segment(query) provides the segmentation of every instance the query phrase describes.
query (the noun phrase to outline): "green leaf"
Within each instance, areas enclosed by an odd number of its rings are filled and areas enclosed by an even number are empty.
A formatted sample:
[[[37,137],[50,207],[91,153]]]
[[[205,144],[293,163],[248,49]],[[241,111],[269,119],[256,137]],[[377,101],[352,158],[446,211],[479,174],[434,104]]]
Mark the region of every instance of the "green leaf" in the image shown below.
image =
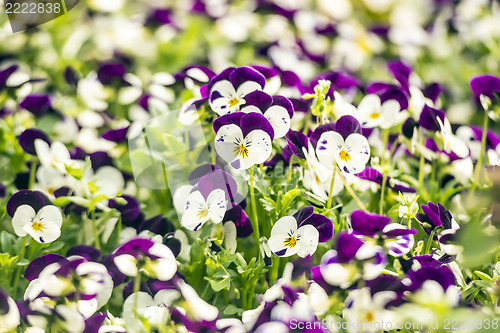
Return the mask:
[[[231,280],[229,276],[228,277],[221,279],[212,279],[205,277],[209,282],[212,288],[215,292],[218,292],[224,289],[229,290],[230,288]]]
[[[283,197],[281,201],[281,216],[285,216],[288,212],[291,204],[296,197],[301,193],[301,190],[297,189],[293,189],[293,190],[288,191]]]
[[[480,278],[480,279],[484,281],[488,281],[491,282],[492,280],[492,278],[487,274],[481,271],[476,270],[476,271],[473,272]]]
[[[244,309],[239,308],[231,304],[224,309],[223,314],[226,315],[232,315],[237,314],[239,317],[244,311]]]
[[[44,250],[45,253],[55,252],[61,249],[65,244],[63,241],[56,241],[52,243],[47,247]]]
[[[266,197],[262,198],[259,199],[259,200],[262,204],[266,211],[272,211],[276,206],[276,202],[270,198]]]

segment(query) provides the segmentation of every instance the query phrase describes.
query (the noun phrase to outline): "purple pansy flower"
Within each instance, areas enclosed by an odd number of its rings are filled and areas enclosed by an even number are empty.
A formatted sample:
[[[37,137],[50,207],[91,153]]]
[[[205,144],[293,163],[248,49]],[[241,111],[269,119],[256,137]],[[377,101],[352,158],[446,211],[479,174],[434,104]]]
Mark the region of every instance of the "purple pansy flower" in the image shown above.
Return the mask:
[[[374,182],[375,183],[381,185],[384,177],[382,173],[372,168],[368,167],[363,171],[355,175],[362,179]],[[401,183],[397,183],[396,180],[392,180],[392,178],[387,176],[387,180],[386,181],[388,186],[396,191],[402,192],[415,193],[417,190],[405,184]]]
[[[339,119],[335,125],[335,131],[326,131],[321,134],[316,149],[316,153],[320,162],[324,165],[328,166],[337,163],[340,169],[348,173],[358,173],[363,171],[370,157],[370,147],[366,138],[361,133],[361,127],[355,118],[351,116],[344,116]]]
[[[241,105],[245,103],[245,96],[250,93],[257,90],[261,90],[264,88],[266,81],[265,77],[258,71],[250,67],[240,67],[238,68],[228,68],[212,79],[209,85],[209,104],[213,111],[220,115],[224,115],[231,112],[239,111]]]
[[[347,288],[359,279],[371,280],[379,276],[384,269],[387,262],[387,258],[383,248],[366,244],[352,233],[347,232],[343,232],[338,235],[335,249],[328,251],[322,258],[319,272],[316,270],[316,277],[322,279],[329,284],[343,288]]]
[[[261,91],[254,91],[246,96],[245,99],[246,103],[241,107],[241,111],[247,113],[254,112],[263,114],[270,123],[272,125],[276,138],[284,137],[288,132],[290,128],[290,122],[294,112],[292,103],[287,98],[280,96],[271,96]]]
[[[498,95],[500,94],[500,78],[496,76],[488,74],[478,75],[471,78],[470,82],[470,86],[476,98],[479,100],[481,95],[486,96],[492,100],[496,100]]]
[[[213,127],[216,133],[215,142],[215,148],[218,155],[235,169],[242,170],[250,168],[251,166],[265,162],[271,154],[272,150],[272,141],[274,138],[274,131],[272,126],[269,122],[263,115],[254,112],[246,114],[242,112],[237,112],[219,117],[214,122]]]
[[[333,235],[333,225],[331,220],[320,214],[313,214],[314,207],[304,207],[292,216],[286,216],[279,219],[274,225],[271,232],[271,236],[268,242],[270,248],[276,255],[285,257],[297,254],[301,257],[305,257],[314,253],[319,242],[325,242],[331,239]]]
[[[51,107],[51,97],[46,94],[33,94],[24,98],[24,99],[19,105],[20,107],[29,111],[35,115],[35,116],[39,117],[45,114]]]
[[[398,257],[405,255],[414,247],[414,235],[418,231],[396,223],[390,223],[391,219],[387,216],[379,215],[359,210],[355,210],[351,215],[351,225],[353,230],[353,234],[362,239],[367,244],[378,246],[382,245],[387,250],[390,255]]]

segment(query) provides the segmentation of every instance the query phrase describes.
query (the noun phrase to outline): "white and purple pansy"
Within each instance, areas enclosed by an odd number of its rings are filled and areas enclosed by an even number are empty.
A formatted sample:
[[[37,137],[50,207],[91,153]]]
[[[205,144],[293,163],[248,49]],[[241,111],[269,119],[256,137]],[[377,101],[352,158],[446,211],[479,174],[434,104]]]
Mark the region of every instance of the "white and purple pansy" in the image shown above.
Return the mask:
[[[246,67],[232,68],[228,68],[212,79],[208,86],[209,90],[209,104],[213,111],[219,115],[223,115],[234,112],[239,111],[241,105],[245,104],[245,96],[250,93],[257,90],[261,90],[264,88],[266,81],[265,77],[258,71],[250,67]]]
[[[291,152],[296,156],[302,159],[305,159],[308,167],[304,172],[303,182],[304,186],[322,199],[327,200],[329,195],[332,181],[333,169],[333,165],[323,165],[318,159],[313,144],[318,142],[312,139],[310,141],[307,136],[301,132],[290,130],[286,136],[287,142]],[[332,195],[335,195],[341,192],[344,187],[343,183],[340,178],[340,174],[336,173],[332,191]],[[327,125],[322,125],[317,128],[324,127]]]
[[[338,237],[336,244],[336,249],[329,250],[323,257],[318,270],[313,268],[319,284],[321,279],[333,286],[338,286],[342,288],[347,288],[360,279],[367,280],[371,280],[379,276],[383,271],[387,262],[386,254],[383,248],[378,246],[373,246],[366,244],[352,233],[346,232],[342,232]]]
[[[393,126],[397,120],[397,117],[400,110],[400,105],[396,99],[390,99],[382,103],[380,97],[374,94],[368,94],[362,99],[357,108],[358,112],[356,115],[363,127],[370,128],[378,127],[383,128],[389,128]]]
[[[149,239],[139,238],[135,238],[120,246],[113,254],[113,262],[122,274],[133,277],[137,276],[140,272],[144,272],[148,276],[163,281],[169,280],[174,276],[177,271],[177,263],[174,255],[170,249],[165,245],[160,243],[156,243]]]
[[[358,121],[353,116],[344,116],[339,119],[335,125],[335,130],[326,131],[321,134],[316,149],[316,153],[320,162],[325,165],[333,165],[333,163],[337,163],[340,169],[348,173],[358,173],[364,170],[370,157],[370,148],[367,138],[361,134],[361,127]]]
[[[213,126],[216,133],[215,142],[215,149],[218,155],[235,169],[240,170],[247,169],[256,164],[264,163],[272,153],[272,141],[274,138],[274,131],[272,126],[266,118],[262,114],[254,112],[249,113],[237,112],[219,117],[214,121]]]
[[[255,112],[263,114],[272,125],[276,138],[284,137],[290,129],[291,119],[293,117],[294,111],[293,106],[289,99],[282,96],[271,96],[261,91],[254,91],[246,96],[245,99],[246,103],[241,107],[241,111],[246,113]]]
[[[50,243],[57,239],[61,234],[61,228],[63,221],[63,216],[61,210],[52,204],[41,192],[26,190],[20,190],[11,197],[7,204],[7,213],[12,216],[12,226],[16,234],[20,237],[24,237],[28,234],[39,243]]]
[[[0,288],[0,332],[10,332],[15,331],[20,324],[20,315],[19,310],[15,302],[4,289]]]
[[[372,244],[375,246],[381,245],[387,250],[390,255],[398,257],[405,255],[414,247],[414,236],[412,236],[418,232],[416,230],[397,223],[391,223],[391,219],[387,216],[356,210],[351,215],[351,224],[354,235],[364,240],[365,244]]]
[[[285,257],[297,254],[301,257],[305,257],[314,253],[319,242],[325,242],[332,238],[333,234],[333,224],[329,219],[322,215],[313,213],[314,207],[304,207],[292,216],[285,216],[278,220],[273,227],[271,233],[268,243],[270,248],[276,255]]]

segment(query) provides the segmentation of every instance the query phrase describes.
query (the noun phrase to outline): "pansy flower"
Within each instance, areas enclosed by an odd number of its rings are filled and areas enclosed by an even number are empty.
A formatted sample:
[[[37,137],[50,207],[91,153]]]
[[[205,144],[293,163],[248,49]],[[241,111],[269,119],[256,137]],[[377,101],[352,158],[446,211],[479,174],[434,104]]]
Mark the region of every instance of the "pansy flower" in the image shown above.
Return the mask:
[[[254,91],[263,89],[266,81],[265,77],[258,71],[250,67],[240,67],[238,68],[229,68],[213,78],[209,85],[210,90],[209,97],[209,104],[213,111],[220,115],[224,115],[230,113],[240,110],[240,106],[246,103],[245,96]]]
[[[312,267],[313,279],[321,284],[324,281],[333,286],[338,286],[341,288],[347,288],[360,279],[367,280],[371,280],[379,276],[384,269],[387,262],[386,254],[383,248],[366,244],[352,233],[346,232],[342,232],[338,237],[335,248],[327,252],[323,257],[320,266]]]
[[[217,118],[212,125],[216,133],[215,142],[215,149],[218,155],[235,169],[240,170],[247,169],[256,164],[264,163],[272,153],[272,141],[274,138],[274,131],[272,126],[266,118],[261,114],[254,112],[246,114],[242,112],[237,112]]]
[[[170,280],[174,276],[177,271],[177,265],[175,257],[170,249],[165,245],[160,243],[156,243],[148,239],[137,238],[127,242],[118,248],[113,254],[113,259],[114,263],[122,274],[133,277],[137,276],[141,270],[149,276],[164,281]]]
[[[327,200],[329,195],[332,181],[333,165],[326,166],[319,162],[313,143],[306,135],[301,132],[295,131],[289,131],[286,137],[290,151],[296,156],[302,159],[305,159],[308,168],[304,172],[304,176],[302,181],[305,187],[324,200]],[[341,192],[344,187],[339,175],[336,173],[332,191],[332,195],[335,195]]]
[[[271,96],[261,91],[256,91],[246,95],[246,103],[241,107],[241,111],[246,113],[255,112],[263,114],[270,123],[272,125],[276,138],[284,137],[288,132],[290,128],[290,123],[294,113],[293,106],[291,102],[287,98],[280,96]]]
[[[367,244],[372,244],[376,246],[382,245],[387,250],[390,255],[398,257],[408,253],[414,246],[414,235],[418,231],[396,223],[391,223],[391,219],[387,216],[356,210],[351,215],[351,225],[353,230],[353,234],[362,239]]]
[[[279,219],[274,225],[271,232],[271,236],[268,242],[270,248],[276,255],[285,257],[297,254],[301,257],[305,257],[314,253],[319,242],[325,242],[332,238],[333,232],[333,224],[329,219],[322,215],[313,213],[313,207],[304,207],[292,216],[286,216]]]
[[[15,301],[8,295],[6,291],[0,288],[0,332],[8,332],[15,331],[20,324],[20,314],[17,306]]]
[[[65,145],[59,142],[54,142],[50,145],[45,141],[41,139],[37,139],[35,142],[35,146],[36,152],[41,164],[46,167],[52,167],[58,170],[63,173],[66,173],[66,164],[70,163],[71,161],[70,153],[69,152]]]
[[[344,116],[339,119],[335,125],[335,130],[326,131],[321,134],[316,149],[316,153],[320,162],[325,165],[333,165],[333,163],[337,163],[340,169],[348,173],[358,173],[363,171],[370,157],[370,147],[366,138],[361,133],[361,127],[357,120],[351,116]]]
[[[396,99],[390,99],[382,103],[380,97],[374,94],[368,94],[362,99],[357,108],[358,112],[356,115],[363,127],[370,128],[378,127],[386,129],[392,127],[397,120],[397,117],[400,110],[400,105]]]

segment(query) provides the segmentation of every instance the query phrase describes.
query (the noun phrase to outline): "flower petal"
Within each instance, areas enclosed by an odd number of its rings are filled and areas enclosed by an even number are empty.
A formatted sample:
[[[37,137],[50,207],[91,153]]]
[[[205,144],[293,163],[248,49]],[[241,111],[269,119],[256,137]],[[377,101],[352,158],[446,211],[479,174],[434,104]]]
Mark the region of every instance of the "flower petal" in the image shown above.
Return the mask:
[[[222,126],[217,132],[215,139],[215,149],[218,155],[225,161],[230,164],[238,158],[235,148],[236,149],[240,143],[244,143],[244,139],[243,134],[239,126],[232,124]]]
[[[209,218],[215,223],[219,223],[222,221],[226,211],[226,201],[225,192],[220,189],[216,189],[209,194],[206,201],[208,209],[209,214]]]
[[[273,128],[276,138],[280,138],[286,135],[290,129],[290,125],[291,121],[288,111],[284,107],[276,105],[272,105],[264,114],[264,115],[268,121],[269,121]]]
[[[55,206],[51,205],[48,205],[39,210],[36,216],[42,222],[51,222],[58,226],[59,228],[62,226],[63,218],[60,209]]]
[[[320,162],[326,166],[331,166],[335,161],[335,157],[340,151],[344,146],[344,140],[340,134],[334,131],[327,131],[322,134],[320,138],[316,149],[316,153]]]
[[[297,230],[297,235],[299,247],[298,255],[303,258],[309,255],[312,255],[316,251],[318,244],[319,236],[319,232],[314,226],[310,225],[304,225]]]
[[[12,224],[14,231],[19,237],[23,237],[27,235],[27,233],[24,229],[24,226],[27,224],[31,225],[32,220],[35,218],[36,214],[35,210],[30,206],[25,204],[20,206],[16,209],[15,213],[12,219]]]

